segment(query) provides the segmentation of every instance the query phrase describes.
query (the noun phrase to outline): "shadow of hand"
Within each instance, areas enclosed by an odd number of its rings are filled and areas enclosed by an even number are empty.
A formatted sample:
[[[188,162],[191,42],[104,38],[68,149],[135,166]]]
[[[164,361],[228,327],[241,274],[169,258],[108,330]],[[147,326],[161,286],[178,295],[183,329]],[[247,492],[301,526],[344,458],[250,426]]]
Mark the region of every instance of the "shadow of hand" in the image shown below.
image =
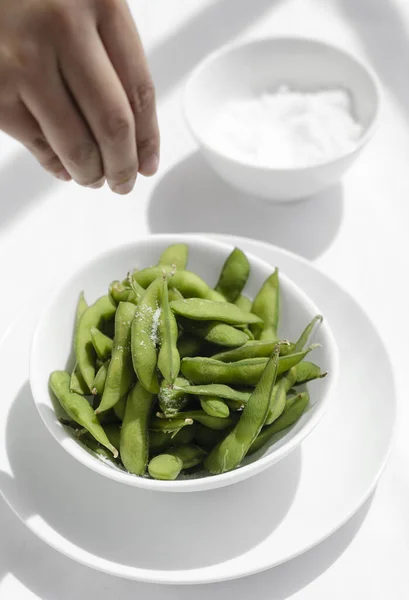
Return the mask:
[[[283,204],[270,204],[234,190],[220,179],[206,162],[199,152],[192,154],[165,173],[153,191],[148,210],[148,220],[150,229],[153,233],[194,232],[202,232],[240,235],[275,244],[311,259],[316,258],[329,247],[339,228],[342,218],[343,201],[342,188],[338,186],[302,202]]]

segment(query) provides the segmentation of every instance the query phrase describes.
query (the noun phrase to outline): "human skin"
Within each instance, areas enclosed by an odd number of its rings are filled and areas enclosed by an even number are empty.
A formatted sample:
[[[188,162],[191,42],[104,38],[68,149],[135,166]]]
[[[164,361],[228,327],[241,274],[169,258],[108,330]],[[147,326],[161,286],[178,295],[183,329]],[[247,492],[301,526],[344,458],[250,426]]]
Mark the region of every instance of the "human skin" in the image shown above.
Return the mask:
[[[106,181],[114,192],[125,194],[132,190],[138,173],[148,176],[153,175],[158,168],[160,143],[153,85],[142,44],[127,4],[124,0],[0,0],[0,129],[25,145],[47,171],[64,181],[74,180],[80,185],[95,188],[101,188]]]

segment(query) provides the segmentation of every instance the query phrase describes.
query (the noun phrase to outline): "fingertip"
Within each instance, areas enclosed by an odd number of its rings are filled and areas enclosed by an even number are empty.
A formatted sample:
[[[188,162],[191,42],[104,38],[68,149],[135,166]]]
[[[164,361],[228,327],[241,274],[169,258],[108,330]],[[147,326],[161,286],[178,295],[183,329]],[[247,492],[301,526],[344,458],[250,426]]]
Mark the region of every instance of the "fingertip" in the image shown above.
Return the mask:
[[[71,181],[72,179],[71,175],[65,169],[61,169],[56,175],[57,178],[62,181],[67,182]]]
[[[146,176],[150,176],[154,175],[157,171],[159,166],[159,157],[156,153],[146,157],[141,160],[139,167],[139,171],[142,175]]]

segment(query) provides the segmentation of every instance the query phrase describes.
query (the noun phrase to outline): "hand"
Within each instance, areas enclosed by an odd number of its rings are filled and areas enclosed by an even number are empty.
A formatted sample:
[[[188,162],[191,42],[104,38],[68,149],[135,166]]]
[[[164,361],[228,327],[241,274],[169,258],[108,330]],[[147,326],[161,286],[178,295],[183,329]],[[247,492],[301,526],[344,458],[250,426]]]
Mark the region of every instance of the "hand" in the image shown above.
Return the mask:
[[[113,191],[124,195],[132,190],[138,172],[148,177],[157,171],[159,156],[159,135],[155,104],[154,89],[142,45],[127,4],[124,0],[0,0],[0,128],[24,144],[47,170],[59,178],[67,181],[72,178],[81,185],[99,189],[106,180]]]

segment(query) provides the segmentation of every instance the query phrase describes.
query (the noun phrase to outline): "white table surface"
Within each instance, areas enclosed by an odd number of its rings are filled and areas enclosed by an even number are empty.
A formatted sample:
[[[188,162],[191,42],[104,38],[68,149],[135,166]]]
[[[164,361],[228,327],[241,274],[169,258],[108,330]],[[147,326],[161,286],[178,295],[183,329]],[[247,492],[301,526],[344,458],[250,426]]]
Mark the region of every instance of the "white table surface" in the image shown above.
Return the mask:
[[[376,324],[396,365],[396,382],[403,399],[408,361],[409,188],[409,5],[405,0],[134,0],[130,1],[146,47],[157,88],[162,139],[162,162],[158,177],[140,180],[130,197],[117,197],[107,189],[97,192],[58,182],[46,175],[19,145],[0,133],[0,218],[1,336],[22,307],[40,293],[46,294],[62,276],[80,264],[85,256],[98,252],[107,245],[129,241],[149,232],[208,231],[245,235],[286,247],[313,261],[354,294]],[[385,99],[381,125],[372,143],[338,188],[303,204],[284,207],[257,207],[241,202],[233,215],[234,194],[214,176],[198,154],[183,123],[180,106],[181,89],[190,69],[207,53],[229,41],[243,37],[257,37],[272,34],[305,34],[327,39],[356,52],[375,67],[384,85]],[[25,528],[0,498],[0,598],[6,600],[69,600],[76,598],[91,600],[165,599],[196,600],[207,598],[222,599],[231,594],[238,600],[254,597],[260,599],[334,600],[347,598],[369,600],[403,600],[409,597],[409,469],[409,403],[402,403],[399,435],[391,460],[374,496],[343,529],[314,550],[284,566],[250,578],[202,587],[164,587],[125,581],[90,570],[54,552]],[[351,352],[359,352],[359,340],[351,338]]]

